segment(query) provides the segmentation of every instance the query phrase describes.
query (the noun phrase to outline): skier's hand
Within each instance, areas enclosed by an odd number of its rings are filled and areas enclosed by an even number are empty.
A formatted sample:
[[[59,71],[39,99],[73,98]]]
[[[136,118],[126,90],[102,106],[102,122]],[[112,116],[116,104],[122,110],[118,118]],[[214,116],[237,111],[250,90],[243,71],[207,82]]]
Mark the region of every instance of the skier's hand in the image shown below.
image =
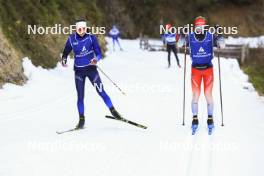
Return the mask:
[[[91,65],[96,65],[97,63],[97,59],[95,58],[93,58],[90,62]]]
[[[215,35],[218,36],[223,36],[223,30],[222,26],[221,26],[218,24],[216,24],[215,27],[216,32]]]
[[[218,24],[216,24],[215,27],[216,31],[219,27],[222,27]]]
[[[61,63],[63,67],[67,67],[67,58],[64,57],[61,59]]]
[[[180,63],[179,62],[178,64],[177,64],[180,69],[181,67]]]
[[[217,47],[220,48],[225,48],[225,42],[223,37],[219,37],[217,40]]]

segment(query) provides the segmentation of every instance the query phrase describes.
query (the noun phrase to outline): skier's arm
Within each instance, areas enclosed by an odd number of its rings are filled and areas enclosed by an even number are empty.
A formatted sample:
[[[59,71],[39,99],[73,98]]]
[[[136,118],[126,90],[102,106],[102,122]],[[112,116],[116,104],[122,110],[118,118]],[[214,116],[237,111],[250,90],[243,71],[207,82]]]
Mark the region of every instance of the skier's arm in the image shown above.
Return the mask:
[[[185,35],[185,41],[186,47],[189,47],[189,35]]]
[[[120,32],[117,28],[117,30],[116,35],[119,39],[121,34]]]
[[[69,37],[65,45],[63,52],[61,62],[62,60],[62,65],[65,66],[66,66],[67,60],[68,55],[69,55],[72,50],[71,41],[70,43],[70,39]]]
[[[166,34],[161,34],[161,38],[164,46],[166,44],[165,35]]]
[[[99,45],[97,39],[94,35],[91,35],[92,43],[94,51],[96,58],[97,62],[98,61],[102,58],[102,53]]]
[[[175,39],[176,37],[176,42],[178,42],[180,38],[180,34],[176,34]]]

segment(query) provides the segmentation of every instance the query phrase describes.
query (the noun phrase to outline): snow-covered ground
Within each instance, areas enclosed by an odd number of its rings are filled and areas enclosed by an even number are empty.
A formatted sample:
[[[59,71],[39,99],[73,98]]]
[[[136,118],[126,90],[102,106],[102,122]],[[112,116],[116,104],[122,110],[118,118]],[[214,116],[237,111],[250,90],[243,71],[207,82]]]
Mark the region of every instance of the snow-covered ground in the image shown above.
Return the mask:
[[[219,176],[234,176],[263,175],[262,166],[264,162],[263,150],[264,146],[264,104],[250,83],[247,82],[247,77],[239,68],[237,61],[233,59],[221,59],[222,69],[224,116],[225,126],[221,127],[218,75],[218,67],[215,58],[215,83],[214,87],[216,128],[212,136],[208,136],[206,126],[206,105],[204,97],[200,98],[199,112],[200,128],[196,135],[192,137],[190,128],[191,118],[190,60],[187,68],[186,125],[182,127],[183,70],[176,67],[174,58],[172,58],[172,68],[167,69],[166,52],[150,52],[139,50],[139,40],[122,40],[124,51],[108,52],[107,58],[98,64],[128,94],[124,96],[101,74],[106,89],[116,107],[125,117],[148,126],[147,130],[140,129],[120,122],[103,118],[109,112],[88,81],[86,85],[86,129],[57,136],[56,131],[72,128],[77,122],[76,94],[74,84],[74,78],[71,60],[68,68],[59,67],[50,70],[34,67],[28,59],[23,60],[25,72],[29,79],[28,83],[23,87],[7,84],[0,91],[0,176],[30,175],[42,176],[59,175],[67,176],[78,175],[105,176],[170,176],[174,175]],[[179,54],[180,59],[183,64],[183,55]]]

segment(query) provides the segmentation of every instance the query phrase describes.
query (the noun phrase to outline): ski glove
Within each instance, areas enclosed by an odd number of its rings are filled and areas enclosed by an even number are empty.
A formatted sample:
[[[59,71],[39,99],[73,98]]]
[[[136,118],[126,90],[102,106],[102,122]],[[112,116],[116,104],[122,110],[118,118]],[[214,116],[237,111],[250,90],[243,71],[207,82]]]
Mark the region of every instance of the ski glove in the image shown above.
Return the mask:
[[[67,58],[63,57],[62,56],[61,62],[63,67],[67,67]]]
[[[222,37],[218,37],[217,42],[217,46],[220,48],[225,48],[225,42],[223,37],[221,36]]]
[[[90,62],[91,65],[96,65],[97,63],[97,59],[95,58],[93,58]]]
[[[223,35],[222,31],[223,33],[223,28],[218,24],[215,25],[216,34],[215,32],[216,36],[222,37]]]

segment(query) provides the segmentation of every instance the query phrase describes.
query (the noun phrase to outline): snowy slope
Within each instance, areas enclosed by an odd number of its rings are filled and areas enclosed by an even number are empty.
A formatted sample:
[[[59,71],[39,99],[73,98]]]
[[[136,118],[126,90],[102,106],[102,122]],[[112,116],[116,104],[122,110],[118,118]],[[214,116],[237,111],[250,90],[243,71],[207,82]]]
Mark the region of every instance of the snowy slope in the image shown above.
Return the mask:
[[[100,67],[128,93],[124,96],[101,74],[106,89],[116,107],[125,117],[148,126],[147,131],[119,122],[103,118],[109,112],[90,84],[86,84],[86,114],[87,120],[85,130],[59,135],[54,132],[58,130],[63,130],[74,127],[77,122],[76,96],[72,66],[72,61],[67,69],[59,66],[52,70],[46,70],[34,67],[28,59],[24,59],[24,68],[29,80],[27,84],[22,87],[6,84],[0,92],[0,132],[1,136],[0,145],[0,175],[34,175],[38,176],[57,175],[69,176],[74,175],[108,176],[108,175],[147,176],[194,175],[198,176],[235,175],[245,176],[252,175],[262,175],[264,136],[264,104],[247,80],[247,76],[240,70],[236,60],[232,59],[221,59],[222,63],[225,127],[220,127],[220,110],[218,80],[218,69],[215,58],[215,86],[214,90],[216,129],[212,136],[207,136],[206,125],[206,106],[205,99],[201,96],[199,110],[200,128],[196,136],[192,136],[190,130],[191,116],[190,103],[191,99],[190,78],[190,63],[188,58],[187,77],[187,85],[186,126],[182,126],[183,69],[177,69],[174,58],[173,66],[170,70],[166,68],[167,62],[165,52],[149,52],[139,50],[139,40],[123,40],[122,44],[125,51],[109,52],[107,58],[99,63]],[[179,54],[182,64],[184,55]]]

